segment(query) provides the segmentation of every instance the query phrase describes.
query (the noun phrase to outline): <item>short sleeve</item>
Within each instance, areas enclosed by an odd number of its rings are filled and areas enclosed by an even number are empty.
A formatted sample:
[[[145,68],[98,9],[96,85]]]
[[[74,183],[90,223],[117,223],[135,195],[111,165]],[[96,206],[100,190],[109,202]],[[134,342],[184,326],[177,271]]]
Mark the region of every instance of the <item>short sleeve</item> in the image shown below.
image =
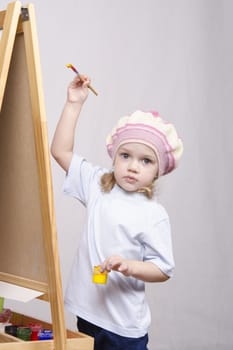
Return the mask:
[[[171,234],[171,230],[170,225],[169,218],[167,217],[158,222],[154,222],[148,233],[145,234],[143,238],[144,257],[144,261],[149,261],[153,263],[165,274],[170,277],[173,275],[174,267],[175,267],[173,253]]]
[[[64,193],[77,199],[85,205],[86,205],[89,197],[90,191],[90,187],[92,186],[95,179],[97,180],[98,175],[100,176],[103,171],[101,172],[100,168],[94,166],[83,158],[75,154],[74,154],[72,158],[70,166],[68,171],[66,175],[63,187],[63,191]]]

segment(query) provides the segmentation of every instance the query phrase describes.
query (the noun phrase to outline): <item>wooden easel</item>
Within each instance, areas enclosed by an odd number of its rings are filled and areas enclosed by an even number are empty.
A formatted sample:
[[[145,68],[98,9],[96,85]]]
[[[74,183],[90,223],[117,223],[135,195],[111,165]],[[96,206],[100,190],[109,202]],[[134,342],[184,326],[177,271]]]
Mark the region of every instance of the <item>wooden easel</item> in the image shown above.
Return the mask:
[[[0,41],[0,162],[1,166],[0,181],[0,280],[6,282],[33,289],[43,293],[43,299],[48,301],[50,305],[54,340],[44,341],[22,342],[15,338],[4,334],[0,334],[0,349],[20,349],[89,350],[93,349],[93,339],[78,332],[67,331],[65,327],[63,299],[57,241],[50,164],[50,159],[47,135],[47,128],[40,65],[34,8],[32,4],[22,7],[20,1],[9,3],[6,10],[0,12],[0,27],[2,34]],[[38,321],[27,316],[16,314],[12,317],[21,324]],[[44,323],[47,328],[50,324]]]

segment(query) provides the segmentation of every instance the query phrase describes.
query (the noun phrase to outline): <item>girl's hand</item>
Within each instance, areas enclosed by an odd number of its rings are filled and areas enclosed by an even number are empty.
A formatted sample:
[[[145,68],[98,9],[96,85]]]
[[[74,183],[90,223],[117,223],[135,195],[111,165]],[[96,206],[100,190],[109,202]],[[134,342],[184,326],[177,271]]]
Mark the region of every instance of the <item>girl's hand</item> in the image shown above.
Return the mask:
[[[68,103],[69,102],[74,103],[78,103],[83,104],[87,98],[89,93],[88,86],[91,83],[90,78],[84,75],[81,76],[81,80],[79,75],[77,75],[73,80],[68,87],[67,96]]]
[[[132,271],[131,271],[134,263],[133,261],[126,259],[123,258],[123,257],[115,255],[113,255],[106,259],[101,265],[101,269],[102,271],[107,270],[109,273],[111,270],[120,272],[124,275],[127,276],[131,276]]]
[[[107,270],[108,272],[112,271],[116,271],[121,273],[125,276],[129,277],[130,276],[145,282],[162,282],[166,281],[169,277],[160,270],[154,263],[149,261],[145,261],[129,260],[117,255],[112,255],[105,260],[101,265],[101,271]]]

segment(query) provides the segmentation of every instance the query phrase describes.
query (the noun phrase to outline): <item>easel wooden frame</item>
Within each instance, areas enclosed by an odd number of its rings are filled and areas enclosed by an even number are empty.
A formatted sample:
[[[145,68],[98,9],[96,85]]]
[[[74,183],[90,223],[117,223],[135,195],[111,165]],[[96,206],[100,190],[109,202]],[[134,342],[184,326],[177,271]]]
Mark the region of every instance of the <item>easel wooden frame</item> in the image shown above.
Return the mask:
[[[89,350],[93,349],[93,339],[80,333],[70,332],[65,329],[64,311],[59,259],[58,252],[52,187],[49,150],[48,146],[46,118],[41,75],[35,16],[34,8],[32,4],[22,7],[20,1],[16,1],[8,4],[7,9],[0,12],[0,29],[2,29],[2,35],[0,41],[0,112],[4,104],[5,93],[11,67],[11,61],[17,36],[23,36],[25,49],[26,65],[30,95],[32,121],[34,136],[35,152],[39,189],[39,199],[43,232],[43,247],[45,256],[47,276],[44,281],[38,280],[36,278],[26,278],[23,276],[1,271],[0,265],[0,280],[21,286],[41,291],[44,295],[43,299],[47,300],[50,304],[52,321],[52,327],[54,335],[54,340],[50,341],[18,342],[11,342],[11,339],[6,337],[5,342],[0,344],[0,349],[31,349],[35,350],[39,349],[74,350]]]

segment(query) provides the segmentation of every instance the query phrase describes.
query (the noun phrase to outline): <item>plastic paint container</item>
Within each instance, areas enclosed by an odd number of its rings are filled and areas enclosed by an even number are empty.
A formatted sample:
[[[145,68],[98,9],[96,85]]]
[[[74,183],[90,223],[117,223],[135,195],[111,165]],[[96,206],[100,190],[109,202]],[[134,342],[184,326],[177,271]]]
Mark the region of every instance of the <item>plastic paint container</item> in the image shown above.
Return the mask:
[[[101,268],[98,264],[98,266],[94,266],[93,271],[92,279],[93,283],[100,284],[106,284],[107,282],[108,272],[106,271],[101,272]]]
[[[19,326],[17,325],[5,325],[5,333],[6,333],[15,337],[17,337],[17,330]]]
[[[52,330],[44,329],[40,331],[39,330],[38,336],[38,340],[48,340],[53,339],[53,334]]]
[[[17,337],[23,340],[27,341],[31,340],[31,334],[32,332],[30,327],[18,327],[17,330]]]
[[[42,325],[38,323],[39,324],[29,324],[29,326],[31,330],[31,340],[38,340],[38,334],[42,329]]]

